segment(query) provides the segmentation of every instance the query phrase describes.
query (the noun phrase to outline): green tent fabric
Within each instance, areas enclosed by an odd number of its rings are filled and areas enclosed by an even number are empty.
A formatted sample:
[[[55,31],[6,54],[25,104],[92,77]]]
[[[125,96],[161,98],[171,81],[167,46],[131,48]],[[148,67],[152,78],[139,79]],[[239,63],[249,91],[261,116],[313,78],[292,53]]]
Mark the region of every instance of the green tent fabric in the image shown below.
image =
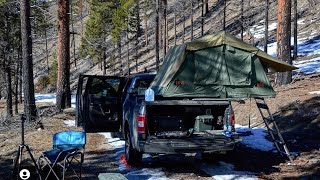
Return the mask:
[[[197,97],[236,98],[259,97],[274,97],[275,93],[264,71],[264,67],[272,68],[277,71],[285,71],[295,69],[295,67],[275,59],[262,51],[250,45],[245,43],[231,35],[225,32],[221,32],[214,35],[210,35],[188,43],[172,47],[168,52],[160,69],[151,85],[156,95],[160,95],[166,97]]]

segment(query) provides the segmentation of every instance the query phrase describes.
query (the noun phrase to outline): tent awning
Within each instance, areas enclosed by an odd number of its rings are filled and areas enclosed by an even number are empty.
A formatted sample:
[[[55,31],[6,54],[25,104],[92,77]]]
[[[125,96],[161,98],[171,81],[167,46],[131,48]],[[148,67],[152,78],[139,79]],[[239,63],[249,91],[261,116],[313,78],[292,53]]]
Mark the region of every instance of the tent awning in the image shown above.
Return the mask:
[[[250,52],[258,56],[262,63],[268,68],[272,69],[273,71],[280,72],[290,71],[298,68],[287,63],[283,61],[278,60],[261,50],[255,47],[244,42],[232,35],[224,31],[220,32],[219,32],[212,35],[208,35],[198,39],[191,42],[186,43],[186,50],[193,51],[194,51],[206,48],[218,46],[223,45],[227,45]]]

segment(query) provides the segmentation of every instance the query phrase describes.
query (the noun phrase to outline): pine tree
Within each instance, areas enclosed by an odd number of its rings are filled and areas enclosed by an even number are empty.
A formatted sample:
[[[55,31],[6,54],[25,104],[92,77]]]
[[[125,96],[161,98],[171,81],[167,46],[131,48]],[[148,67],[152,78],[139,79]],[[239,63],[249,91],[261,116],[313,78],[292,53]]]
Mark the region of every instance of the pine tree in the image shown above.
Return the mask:
[[[290,27],[291,21],[291,0],[290,1],[284,0],[278,0],[278,13],[277,20],[278,18],[277,33],[277,55],[278,59],[279,59],[286,62],[290,64],[292,64],[291,55],[291,47],[290,43],[291,35],[291,25]],[[277,85],[284,85],[290,83],[292,80],[292,72],[290,71],[291,72],[277,73],[276,82]]]
[[[268,19],[269,13],[269,0],[265,0],[265,4],[266,2],[265,7],[265,29],[264,44],[264,50],[267,54],[268,37],[268,25],[269,17]]]
[[[22,53],[22,65],[23,69],[22,69],[24,88],[24,109],[27,121],[30,121],[35,119],[36,115],[36,111],[35,100],[34,91],[33,72],[32,51],[31,29],[30,20],[30,5],[28,0],[20,0],[20,11],[21,27],[21,31]]]
[[[160,66],[159,51],[159,0],[155,0],[156,2],[156,7],[155,5],[156,9],[155,7],[156,16],[155,21],[156,21],[155,32],[155,42],[156,40],[155,44],[156,58],[156,69],[159,70]]]
[[[293,55],[293,59],[296,60],[298,56],[298,47],[297,43],[298,39],[297,41],[298,31],[298,22],[297,24],[298,19],[297,6],[297,0],[293,0],[293,7],[294,23],[293,28],[294,44]]]
[[[70,80],[70,43],[69,20],[69,12],[70,8],[69,5],[69,1],[63,0],[58,0],[58,70],[57,87],[56,104],[58,111],[61,111],[66,108],[71,107],[71,101]]]

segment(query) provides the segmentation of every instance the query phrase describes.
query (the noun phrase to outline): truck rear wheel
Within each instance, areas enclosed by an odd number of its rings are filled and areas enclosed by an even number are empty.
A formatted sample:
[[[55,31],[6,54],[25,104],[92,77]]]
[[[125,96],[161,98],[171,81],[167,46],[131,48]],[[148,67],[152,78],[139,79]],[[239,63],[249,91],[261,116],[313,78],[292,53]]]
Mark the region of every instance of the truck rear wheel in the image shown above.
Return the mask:
[[[134,165],[132,166],[139,165],[140,165],[142,161],[142,153],[138,151],[133,148],[131,140],[129,130],[126,134],[125,148],[125,152],[126,160],[128,165]]]

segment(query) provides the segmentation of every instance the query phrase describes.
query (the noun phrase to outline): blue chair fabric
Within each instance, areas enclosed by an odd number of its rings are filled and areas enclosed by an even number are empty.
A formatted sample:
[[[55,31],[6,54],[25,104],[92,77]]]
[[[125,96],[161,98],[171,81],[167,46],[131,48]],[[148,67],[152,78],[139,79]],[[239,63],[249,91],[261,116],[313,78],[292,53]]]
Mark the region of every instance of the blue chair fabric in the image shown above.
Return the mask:
[[[71,167],[73,171],[79,179],[81,179],[82,167],[84,156],[84,150],[86,142],[86,133],[79,131],[63,131],[65,132],[60,132],[53,135],[53,144],[52,149],[45,151],[41,155],[38,160],[38,167],[42,169],[46,166],[49,166],[49,171],[46,175],[45,179],[52,177],[52,173],[55,178],[59,180],[60,178],[57,172],[54,171],[56,166],[60,166],[63,171],[62,175],[62,179],[64,179],[66,170]],[[80,174],[78,175],[72,166],[73,161],[79,162],[80,168]],[[81,156],[77,160],[77,156]]]

